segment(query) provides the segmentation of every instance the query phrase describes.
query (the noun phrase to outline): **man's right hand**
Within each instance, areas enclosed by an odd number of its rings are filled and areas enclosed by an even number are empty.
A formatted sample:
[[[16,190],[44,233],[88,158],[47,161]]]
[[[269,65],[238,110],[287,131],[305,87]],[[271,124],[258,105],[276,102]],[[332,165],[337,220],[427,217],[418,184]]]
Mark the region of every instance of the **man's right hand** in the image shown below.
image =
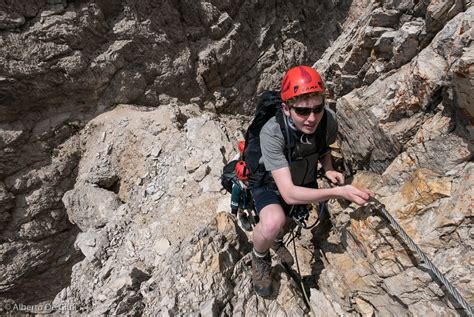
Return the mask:
[[[361,206],[367,203],[370,197],[375,195],[375,194],[367,189],[359,189],[351,185],[345,185],[337,188],[342,192],[340,194],[342,198],[353,202]]]

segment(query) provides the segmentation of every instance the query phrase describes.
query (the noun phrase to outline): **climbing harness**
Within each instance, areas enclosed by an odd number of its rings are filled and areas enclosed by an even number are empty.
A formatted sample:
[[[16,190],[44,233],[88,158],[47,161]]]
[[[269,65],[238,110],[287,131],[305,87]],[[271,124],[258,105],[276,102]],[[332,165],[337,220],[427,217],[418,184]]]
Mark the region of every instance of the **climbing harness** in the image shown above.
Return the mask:
[[[425,254],[415,243],[407,234],[403,229],[390,214],[382,203],[376,199],[371,197],[368,204],[370,207],[381,212],[383,215],[398,232],[403,239],[408,245],[411,248],[415,251],[429,268],[443,284],[449,292],[463,308],[469,316],[473,317],[474,315],[473,309],[456,289],[436,267],[431,261]]]
[[[310,212],[312,209],[307,205],[292,205],[289,214],[290,216],[300,228],[306,229],[310,229],[317,225],[320,219],[320,217],[317,218],[313,224],[309,225],[305,222],[309,219]],[[320,215],[326,211],[327,207],[327,202],[325,201],[319,203],[318,208],[318,214]]]

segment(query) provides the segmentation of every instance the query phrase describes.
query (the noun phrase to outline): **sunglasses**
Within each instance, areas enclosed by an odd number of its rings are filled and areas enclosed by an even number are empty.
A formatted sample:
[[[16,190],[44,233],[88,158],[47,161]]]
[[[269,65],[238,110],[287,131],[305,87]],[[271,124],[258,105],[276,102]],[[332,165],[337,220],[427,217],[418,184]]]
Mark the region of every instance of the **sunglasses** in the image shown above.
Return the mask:
[[[318,106],[313,108],[305,107],[297,107],[291,106],[290,108],[294,109],[294,110],[297,115],[304,116],[308,116],[312,113],[317,114],[321,113],[324,109],[324,104],[322,104]]]

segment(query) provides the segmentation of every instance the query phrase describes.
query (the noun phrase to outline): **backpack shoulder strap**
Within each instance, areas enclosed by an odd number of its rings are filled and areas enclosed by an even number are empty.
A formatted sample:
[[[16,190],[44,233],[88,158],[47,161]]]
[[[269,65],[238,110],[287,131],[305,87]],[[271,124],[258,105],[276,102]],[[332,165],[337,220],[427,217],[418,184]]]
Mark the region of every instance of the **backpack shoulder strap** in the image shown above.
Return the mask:
[[[291,156],[292,150],[295,146],[295,142],[294,138],[292,138],[289,130],[289,126],[288,119],[286,115],[284,115],[282,107],[281,106],[278,108],[275,116],[277,121],[279,125],[285,140],[285,153],[287,157],[289,164],[291,164]]]
[[[318,147],[321,149],[327,148],[330,144],[327,144],[327,129],[329,117],[327,111],[325,111],[317,129],[316,134],[318,137],[319,142],[318,143]]]

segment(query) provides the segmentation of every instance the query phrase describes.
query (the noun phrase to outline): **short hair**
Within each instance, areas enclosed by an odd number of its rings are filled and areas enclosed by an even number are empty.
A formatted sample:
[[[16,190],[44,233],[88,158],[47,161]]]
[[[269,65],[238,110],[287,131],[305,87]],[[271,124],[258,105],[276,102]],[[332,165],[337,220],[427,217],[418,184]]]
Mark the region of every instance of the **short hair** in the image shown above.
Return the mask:
[[[314,93],[302,94],[304,95],[299,95],[284,102],[286,104],[289,106],[291,106],[298,102],[302,100],[306,100],[312,98],[316,96],[320,96],[324,99],[323,100],[325,99],[325,95],[324,93],[316,92],[312,92]]]

